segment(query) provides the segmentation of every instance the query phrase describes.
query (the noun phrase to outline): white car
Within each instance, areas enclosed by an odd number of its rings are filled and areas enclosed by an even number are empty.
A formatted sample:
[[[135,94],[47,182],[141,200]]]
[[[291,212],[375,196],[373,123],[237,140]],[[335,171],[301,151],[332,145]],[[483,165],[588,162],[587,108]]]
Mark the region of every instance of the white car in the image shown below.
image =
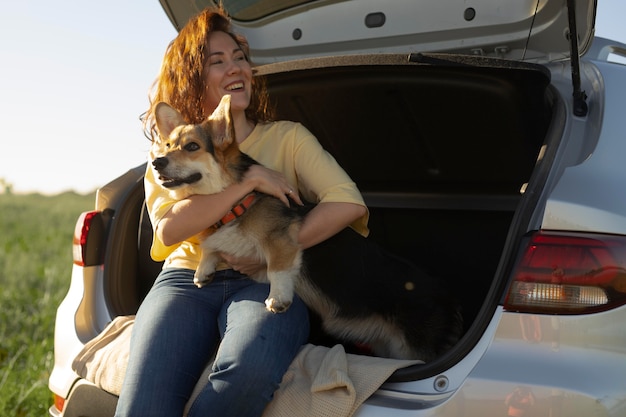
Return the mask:
[[[247,36],[259,74],[265,76],[280,119],[302,121],[356,181],[371,211],[371,238],[446,280],[462,304],[466,332],[454,348],[434,361],[397,370],[353,415],[360,417],[419,416],[595,416],[622,417],[626,415],[626,112],[626,66],[610,62],[611,55],[626,55],[626,45],[594,37],[595,0],[569,0],[397,0],[223,1],[238,31]],[[143,165],[99,189],[93,211],[81,215],[76,228],[71,288],[58,310],[55,337],[55,364],[48,384],[56,399],[49,416],[112,416],[117,397],[77,373],[72,364],[77,353],[115,318],[134,314],[161,266],[147,256],[152,231],[143,207]],[[176,29],[211,1],[160,0]]]

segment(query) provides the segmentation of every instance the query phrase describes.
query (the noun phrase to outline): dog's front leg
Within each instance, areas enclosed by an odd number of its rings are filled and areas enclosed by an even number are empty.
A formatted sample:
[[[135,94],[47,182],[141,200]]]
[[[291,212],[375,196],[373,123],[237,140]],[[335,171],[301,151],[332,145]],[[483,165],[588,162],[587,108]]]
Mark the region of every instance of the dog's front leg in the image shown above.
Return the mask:
[[[216,266],[220,258],[217,252],[211,250],[207,248],[203,248],[201,258],[197,269],[194,275],[194,282],[199,289],[212,281]]]

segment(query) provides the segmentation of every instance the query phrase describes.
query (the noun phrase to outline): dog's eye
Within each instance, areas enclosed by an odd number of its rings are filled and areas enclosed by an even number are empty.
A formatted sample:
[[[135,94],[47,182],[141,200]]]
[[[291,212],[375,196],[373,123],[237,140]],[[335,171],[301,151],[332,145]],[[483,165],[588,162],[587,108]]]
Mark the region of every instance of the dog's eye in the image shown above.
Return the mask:
[[[184,146],[184,149],[187,151],[192,152],[197,150],[201,148],[200,147],[197,143],[193,142],[190,142]]]

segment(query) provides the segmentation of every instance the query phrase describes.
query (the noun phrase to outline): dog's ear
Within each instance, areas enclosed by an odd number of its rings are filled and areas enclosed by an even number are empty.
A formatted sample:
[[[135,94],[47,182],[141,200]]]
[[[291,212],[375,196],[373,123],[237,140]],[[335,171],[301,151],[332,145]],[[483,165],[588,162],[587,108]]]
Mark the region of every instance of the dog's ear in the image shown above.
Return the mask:
[[[214,145],[216,148],[225,149],[232,143],[235,141],[235,135],[234,126],[232,122],[232,115],[230,109],[231,95],[224,95],[219,104],[208,119],[209,124],[211,127],[211,131]]]
[[[159,102],[155,107],[155,116],[157,128],[162,139],[165,139],[169,137],[173,129],[181,125],[186,124],[181,114],[175,109],[165,102]]]

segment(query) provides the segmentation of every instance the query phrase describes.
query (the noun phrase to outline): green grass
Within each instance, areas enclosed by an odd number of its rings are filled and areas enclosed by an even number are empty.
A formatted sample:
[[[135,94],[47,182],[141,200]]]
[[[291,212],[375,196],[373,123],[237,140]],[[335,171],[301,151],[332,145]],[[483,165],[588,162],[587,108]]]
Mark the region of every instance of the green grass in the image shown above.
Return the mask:
[[[46,385],[53,365],[53,338],[56,309],[69,287],[72,262],[72,238],[76,220],[80,212],[93,209],[95,195],[79,195],[72,193],[64,193],[56,196],[0,194],[0,401],[0,416],[45,416],[53,398]]]

